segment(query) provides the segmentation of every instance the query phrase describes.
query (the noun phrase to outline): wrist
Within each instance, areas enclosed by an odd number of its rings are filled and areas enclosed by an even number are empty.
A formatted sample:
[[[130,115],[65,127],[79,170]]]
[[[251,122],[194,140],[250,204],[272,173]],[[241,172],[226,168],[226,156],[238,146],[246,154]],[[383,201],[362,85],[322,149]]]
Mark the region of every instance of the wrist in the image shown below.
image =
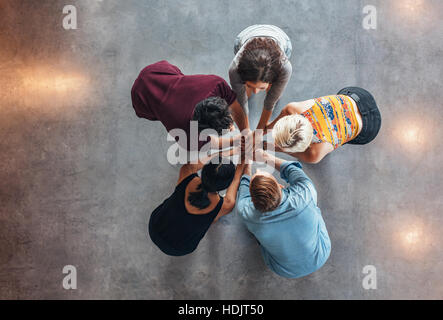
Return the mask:
[[[265,161],[273,160],[275,158],[266,151],[263,151],[263,157]]]
[[[220,142],[220,141],[218,137],[214,135],[210,135],[210,141],[211,147],[217,147],[218,149],[218,146]]]

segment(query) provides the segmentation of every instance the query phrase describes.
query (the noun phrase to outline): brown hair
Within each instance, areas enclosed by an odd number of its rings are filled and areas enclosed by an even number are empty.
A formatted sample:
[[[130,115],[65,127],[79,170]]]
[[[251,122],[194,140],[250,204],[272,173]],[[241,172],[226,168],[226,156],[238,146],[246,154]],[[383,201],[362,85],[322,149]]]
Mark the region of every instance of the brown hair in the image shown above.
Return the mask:
[[[238,65],[238,72],[241,79],[244,82],[248,81],[255,82],[259,81],[272,84],[275,81],[282,70],[282,61],[285,57],[282,51],[276,41],[270,38],[252,38],[245,46],[241,54]]]
[[[262,212],[267,212],[275,210],[279,205],[281,201],[281,194],[280,187],[276,181],[270,177],[262,175],[256,175],[250,184],[250,189],[251,199],[256,209]]]

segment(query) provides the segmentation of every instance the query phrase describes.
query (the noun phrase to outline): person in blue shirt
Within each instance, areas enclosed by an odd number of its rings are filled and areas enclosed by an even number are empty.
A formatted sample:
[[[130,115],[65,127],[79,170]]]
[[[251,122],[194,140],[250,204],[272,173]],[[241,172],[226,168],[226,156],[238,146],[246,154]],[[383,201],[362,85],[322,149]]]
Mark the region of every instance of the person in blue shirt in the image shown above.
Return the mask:
[[[296,161],[284,161],[262,150],[255,150],[266,163],[271,164],[280,172],[281,178],[290,184],[286,188],[279,184],[274,176],[267,172],[259,171],[251,177],[251,165],[246,165],[244,174],[241,179],[237,197],[237,211],[247,228],[255,237],[260,244],[263,257],[267,266],[278,275],[287,278],[298,278],[313,273],[324,265],[330,255],[331,245],[328,233],[320,210],[317,206],[317,192],[311,180],[303,171],[300,163]]]

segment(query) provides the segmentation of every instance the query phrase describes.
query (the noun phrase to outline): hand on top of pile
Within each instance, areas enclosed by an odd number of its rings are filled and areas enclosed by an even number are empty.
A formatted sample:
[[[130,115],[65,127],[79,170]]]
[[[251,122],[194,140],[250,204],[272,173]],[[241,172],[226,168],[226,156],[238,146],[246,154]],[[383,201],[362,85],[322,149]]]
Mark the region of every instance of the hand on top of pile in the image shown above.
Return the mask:
[[[244,163],[250,164],[254,161],[262,162],[264,161],[263,140],[263,131],[261,130],[252,131],[248,129],[244,129],[242,133],[239,138],[241,154],[241,163],[246,162]]]

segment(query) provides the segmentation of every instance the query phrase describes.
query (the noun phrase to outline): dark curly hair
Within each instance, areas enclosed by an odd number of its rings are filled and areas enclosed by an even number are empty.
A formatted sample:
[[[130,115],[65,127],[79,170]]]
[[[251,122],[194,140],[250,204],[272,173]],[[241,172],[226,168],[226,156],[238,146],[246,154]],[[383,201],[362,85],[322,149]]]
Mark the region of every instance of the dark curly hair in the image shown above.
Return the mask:
[[[207,193],[215,192],[227,189],[232,182],[235,174],[236,167],[231,160],[225,159],[218,157],[217,161],[211,161],[203,167],[201,174],[201,184],[197,187],[197,191],[189,194],[188,201],[195,207],[202,209],[206,208],[211,204]]]
[[[254,82],[259,81],[267,83],[273,83],[283,68],[283,62],[285,57],[282,51],[276,41],[270,38],[254,38],[245,45],[245,47],[239,58],[238,71],[240,77],[243,82],[250,81]]]
[[[214,129],[220,136],[223,129],[229,129],[233,123],[233,119],[229,110],[227,102],[223,98],[217,97],[210,97],[198,103],[194,111],[193,120],[198,122],[198,128],[199,132],[200,132],[206,129]]]

